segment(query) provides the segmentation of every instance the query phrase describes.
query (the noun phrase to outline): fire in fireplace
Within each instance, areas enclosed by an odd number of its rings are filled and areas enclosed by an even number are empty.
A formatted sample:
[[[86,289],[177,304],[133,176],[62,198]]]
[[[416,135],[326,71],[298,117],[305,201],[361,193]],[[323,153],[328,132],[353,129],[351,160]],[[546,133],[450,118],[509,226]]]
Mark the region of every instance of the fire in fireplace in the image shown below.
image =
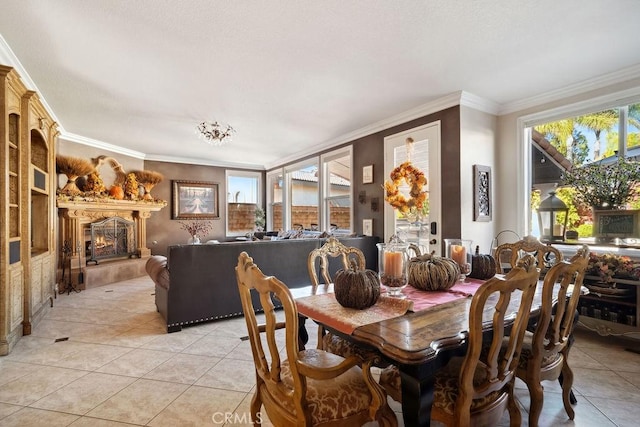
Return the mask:
[[[90,240],[87,253],[87,264],[93,261],[96,265],[100,259],[138,256],[136,245],[136,227],[135,223],[118,217],[112,217],[101,221],[95,222],[90,224]]]

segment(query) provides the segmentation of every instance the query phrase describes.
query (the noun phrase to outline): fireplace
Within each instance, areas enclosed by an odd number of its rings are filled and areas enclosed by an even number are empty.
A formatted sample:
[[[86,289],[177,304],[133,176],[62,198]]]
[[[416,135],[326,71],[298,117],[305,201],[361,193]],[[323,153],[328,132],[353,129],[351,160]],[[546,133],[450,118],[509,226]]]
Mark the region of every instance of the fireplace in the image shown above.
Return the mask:
[[[136,224],[132,222],[119,217],[111,217],[100,221],[93,222],[89,224],[90,238],[87,243],[86,260],[86,264],[93,262],[97,265],[99,260],[113,258],[119,258],[139,256],[136,243]]]
[[[72,250],[71,261],[71,277],[79,289],[85,289],[145,275],[145,261],[151,254],[151,250],[147,246],[146,220],[150,218],[152,213],[159,211],[166,206],[166,202],[155,202],[120,200],[68,200],[61,198],[57,200],[59,220],[60,242],[69,241]],[[126,243],[120,242],[118,246],[118,251],[109,252],[109,257],[113,256],[113,260],[96,265],[99,260],[106,259],[101,256],[105,251],[98,251],[97,256],[93,256],[93,246],[91,242],[91,224],[114,218],[122,218],[124,224],[134,223],[134,228],[127,230]],[[93,257],[92,264],[87,263]],[[138,258],[131,259],[132,254]]]

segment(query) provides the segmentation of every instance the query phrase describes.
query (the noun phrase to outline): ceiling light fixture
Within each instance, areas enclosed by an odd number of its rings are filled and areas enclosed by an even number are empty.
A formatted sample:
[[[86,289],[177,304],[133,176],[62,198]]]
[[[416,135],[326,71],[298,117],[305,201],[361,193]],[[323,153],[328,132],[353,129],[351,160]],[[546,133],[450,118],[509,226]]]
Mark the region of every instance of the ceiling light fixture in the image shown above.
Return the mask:
[[[203,121],[197,126],[196,131],[199,137],[205,140],[208,144],[216,146],[225,144],[231,141],[231,137],[236,131],[229,125],[223,125],[217,122],[218,121],[212,122]]]

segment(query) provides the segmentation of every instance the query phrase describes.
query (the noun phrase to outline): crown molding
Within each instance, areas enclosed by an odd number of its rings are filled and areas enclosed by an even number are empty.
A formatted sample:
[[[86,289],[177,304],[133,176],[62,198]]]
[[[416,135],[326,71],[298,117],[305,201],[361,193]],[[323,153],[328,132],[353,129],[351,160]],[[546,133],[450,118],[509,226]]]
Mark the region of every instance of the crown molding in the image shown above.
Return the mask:
[[[524,115],[520,117],[517,123],[519,128],[522,128],[545,122],[557,120],[570,116],[576,116],[589,113],[596,108],[604,109],[618,107],[622,105],[637,103],[640,96],[640,85],[632,88],[595,97],[569,104],[565,104],[557,107]]]
[[[64,127],[52,109],[35,83],[1,34],[0,35],[0,63],[6,64],[16,69],[22,81],[28,89],[37,92],[39,99],[48,113],[56,123],[60,132],[64,132]]]
[[[146,154],[138,151],[132,150],[98,140],[67,132],[61,132],[59,138],[68,141],[93,147],[114,152],[135,158],[146,160]]]
[[[159,161],[171,163],[175,163],[195,165],[212,166],[234,169],[242,169],[264,171],[265,169],[264,165],[229,162],[211,161],[204,159],[197,159],[180,157],[156,155],[148,155],[143,159],[146,161]]]
[[[504,115],[509,114],[548,103],[578,95],[605,87],[635,79],[640,78],[640,63],[633,66],[614,72],[603,75],[558,89],[535,96],[510,103],[503,104],[499,110],[497,115]]]
[[[460,98],[460,105],[464,106],[490,114],[497,116],[500,110],[500,104],[493,101],[473,94],[468,92],[462,91]]]
[[[454,106],[465,106],[495,115],[498,109],[498,104],[467,92],[459,91],[447,95],[385,119],[379,121],[372,124],[324,142],[306,150],[300,151],[280,159],[276,162],[272,162],[265,165],[267,170],[300,160],[300,159],[317,154],[321,151],[332,148],[378,132],[400,124],[406,123],[412,120],[432,114]]]
[[[26,70],[1,34],[0,35],[0,61],[4,64],[8,65],[16,69],[24,83],[29,89],[39,92],[35,83],[31,78]]]

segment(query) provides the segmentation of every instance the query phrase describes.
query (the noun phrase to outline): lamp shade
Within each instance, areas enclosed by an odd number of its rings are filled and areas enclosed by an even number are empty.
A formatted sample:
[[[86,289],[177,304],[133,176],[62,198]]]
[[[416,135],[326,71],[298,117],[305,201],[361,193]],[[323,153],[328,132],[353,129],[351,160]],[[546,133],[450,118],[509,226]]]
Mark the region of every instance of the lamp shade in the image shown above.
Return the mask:
[[[538,210],[538,219],[541,232],[541,241],[547,241],[556,242],[565,240],[565,233],[569,209],[563,201],[557,197],[555,192],[550,192],[548,197],[540,203]]]

